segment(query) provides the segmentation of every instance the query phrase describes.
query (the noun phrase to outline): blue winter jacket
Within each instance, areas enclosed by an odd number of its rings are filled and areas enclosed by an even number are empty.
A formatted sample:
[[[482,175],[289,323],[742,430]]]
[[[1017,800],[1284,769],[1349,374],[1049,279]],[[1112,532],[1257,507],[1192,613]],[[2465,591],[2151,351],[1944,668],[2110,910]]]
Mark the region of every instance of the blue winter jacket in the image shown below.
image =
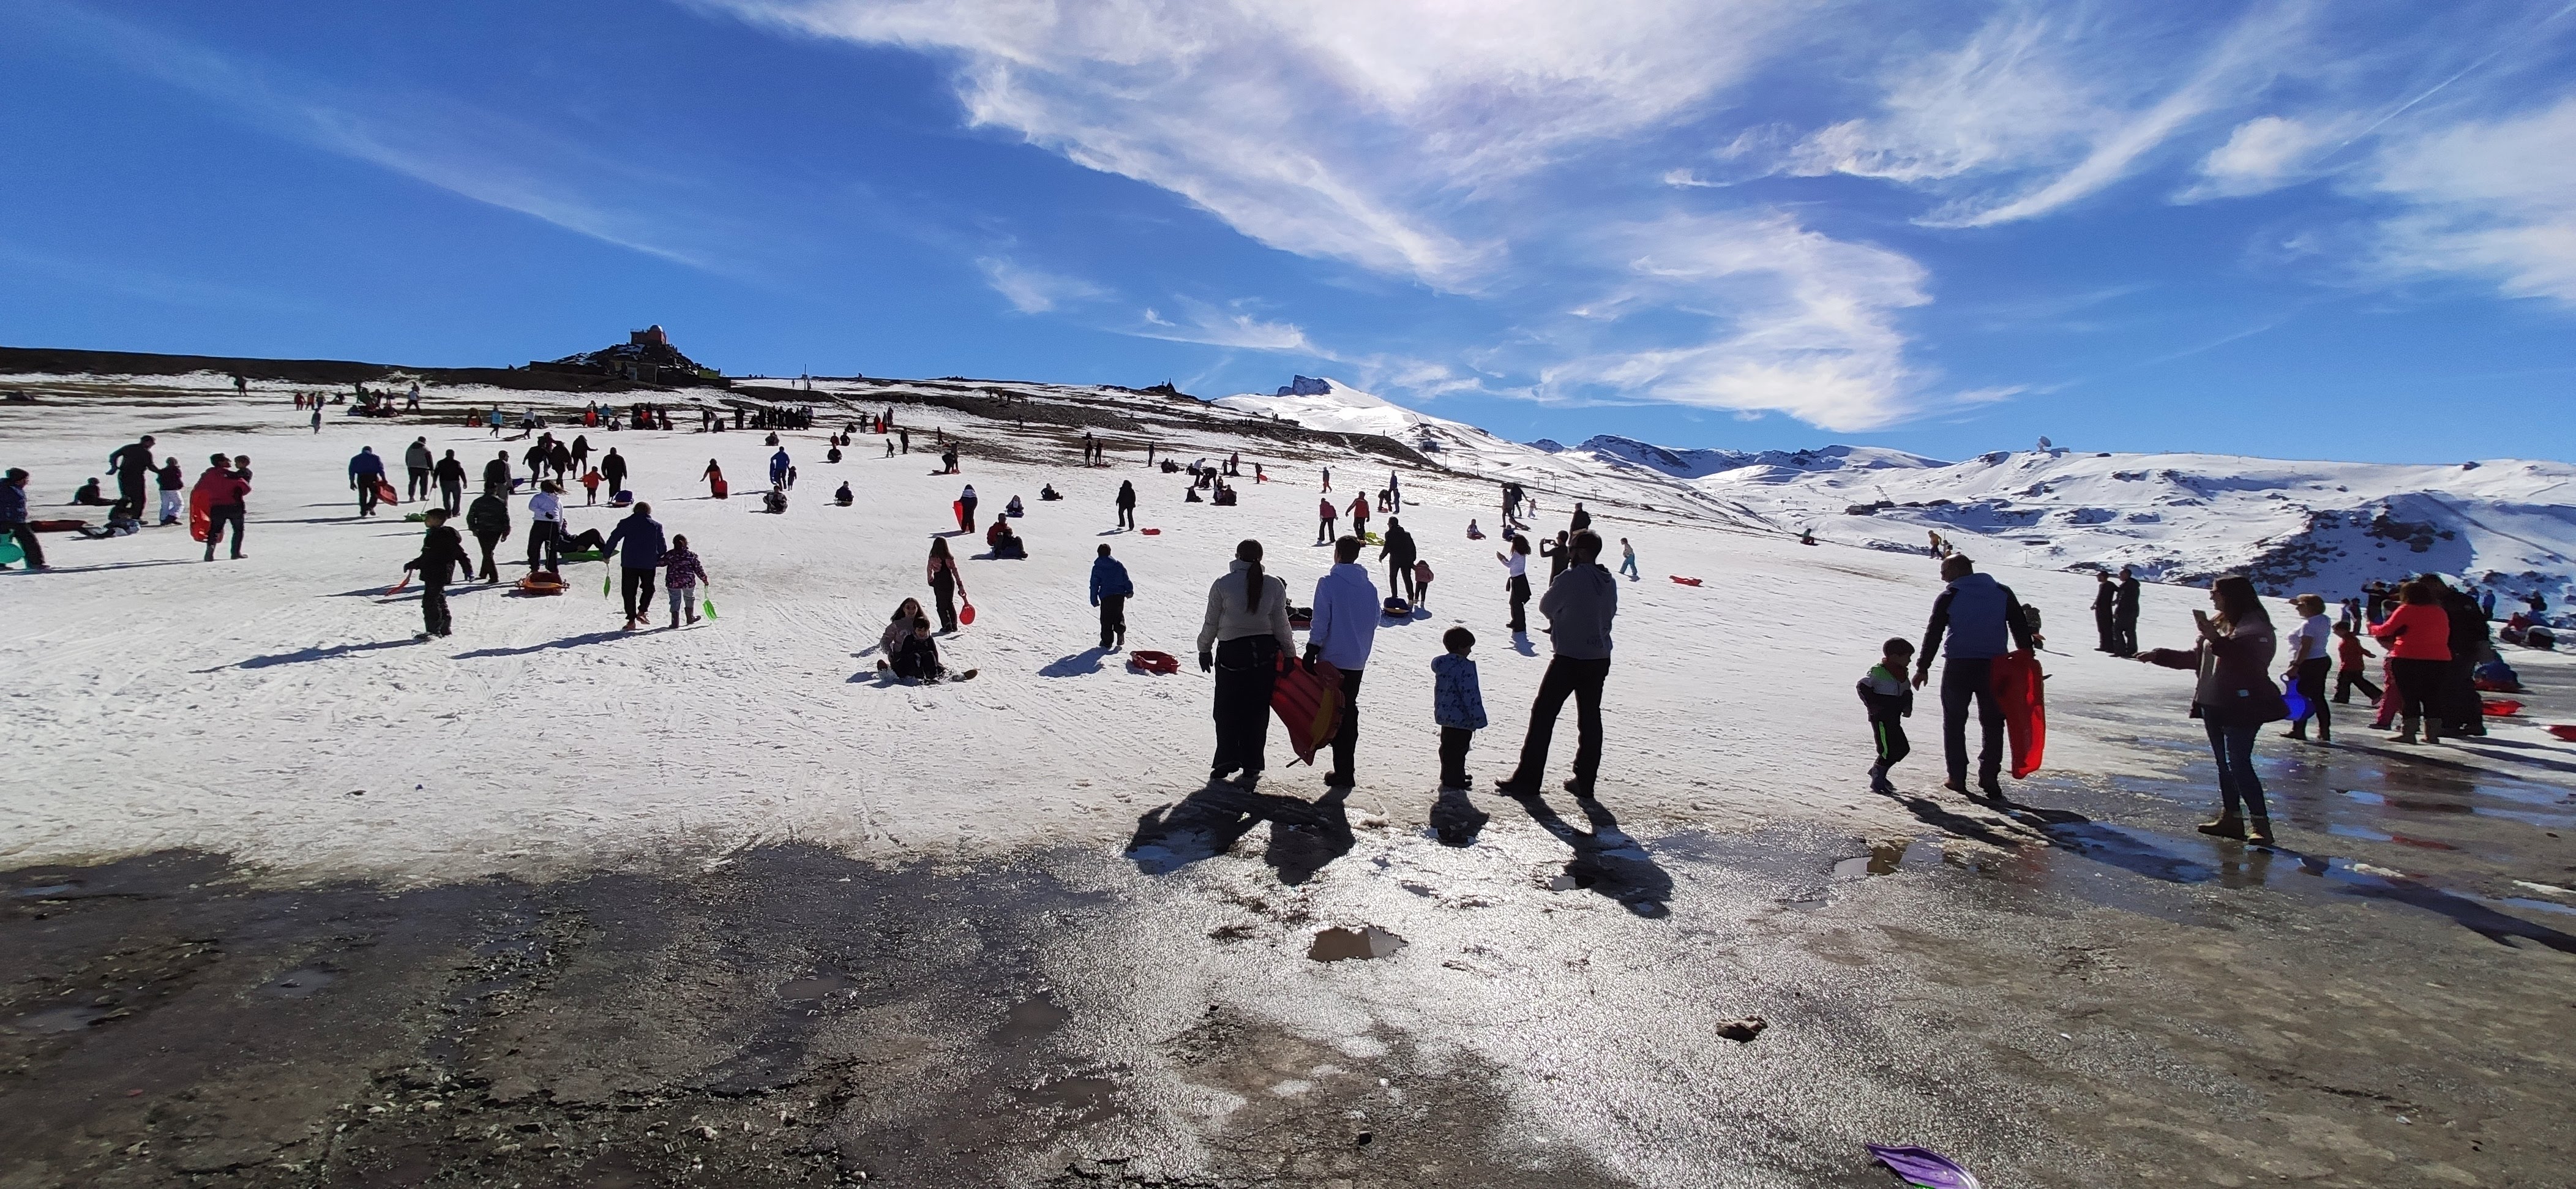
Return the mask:
[[[1435,674],[1435,721],[1440,727],[1476,730],[1485,729],[1487,722],[1476,665],[1471,659],[1452,653],[1445,653],[1430,662]]]
[[[1129,597],[1134,593],[1131,581],[1123,565],[1112,556],[1095,557],[1090,576],[1090,603],[1096,607],[1104,597]]]
[[[630,569],[650,569],[659,565],[666,550],[667,544],[663,527],[644,513],[638,511],[620,522],[606,539],[602,552],[617,552],[622,567]]]
[[[13,483],[0,483],[0,525],[14,525],[26,523],[28,508],[25,490]]]
[[[1309,639],[1310,648],[1320,649],[1320,658],[1343,670],[1364,669],[1373,648],[1374,633],[1384,610],[1367,568],[1355,562],[1337,564],[1316,585]]]
[[[1990,659],[2003,656],[2014,648],[2032,648],[2032,636],[2025,613],[2011,590],[1986,573],[1973,572],[1951,582],[1936,601],[1918,657],[1918,665],[1928,666],[1939,651],[1946,632],[1950,659]]]
[[[349,477],[355,479],[363,475],[371,475],[382,476],[385,472],[383,460],[371,452],[363,451],[358,455],[353,457],[349,464]]]

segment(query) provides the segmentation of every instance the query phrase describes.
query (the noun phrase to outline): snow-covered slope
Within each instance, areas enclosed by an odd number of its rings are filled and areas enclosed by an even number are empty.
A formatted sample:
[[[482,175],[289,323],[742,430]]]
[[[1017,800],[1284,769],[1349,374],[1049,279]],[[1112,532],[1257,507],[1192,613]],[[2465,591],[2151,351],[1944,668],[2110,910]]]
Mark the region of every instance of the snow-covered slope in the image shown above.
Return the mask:
[[[1462,427],[1457,423],[1434,418],[1332,380],[1298,376],[1273,394],[1242,394],[1220,398],[1212,402],[1219,406],[1294,421],[1307,428],[1345,433],[1377,434],[1408,442],[1422,426]]]
[[[1615,466],[1625,464],[1684,479],[1697,479],[1717,473],[1751,467],[1765,467],[1790,472],[1940,467],[1947,464],[1931,458],[1888,448],[1839,445],[1793,451],[1774,450],[1754,452],[1702,448],[1688,449],[1668,448],[1616,435],[1597,435],[1570,449],[1545,440],[1532,445],[1554,452],[1578,452]]]

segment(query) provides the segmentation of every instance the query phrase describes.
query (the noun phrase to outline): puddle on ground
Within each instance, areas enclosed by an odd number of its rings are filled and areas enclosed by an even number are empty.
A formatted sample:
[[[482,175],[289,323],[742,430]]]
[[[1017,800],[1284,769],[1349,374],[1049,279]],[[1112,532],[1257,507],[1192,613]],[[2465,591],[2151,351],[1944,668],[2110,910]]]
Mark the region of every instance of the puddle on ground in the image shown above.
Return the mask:
[[[1358,930],[1337,927],[1327,928],[1316,935],[1308,953],[1309,959],[1325,962],[1335,962],[1350,959],[1370,959],[1390,957],[1408,944],[1405,939],[1379,926],[1370,925]]]
[[[69,1033],[85,1030],[106,1017],[110,1012],[105,1008],[82,1006],[68,1006],[31,1012],[19,1016],[11,1023],[22,1030],[44,1033]]]
[[[12,894],[15,898],[42,899],[60,897],[78,890],[78,885],[74,883],[66,883],[17,889]]]
[[[1893,874],[1899,870],[1910,844],[1902,840],[1893,842],[1874,844],[1870,847],[1870,854],[1838,860],[1833,867],[1833,876],[1838,879],[1852,879]]]
[[[1007,1046],[1016,1045],[1040,1039],[1054,1032],[1070,1017],[1070,1011],[1053,1003],[1045,993],[1010,1007],[1004,1024],[997,1030],[996,1037],[1000,1044]]]
[[[338,977],[335,972],[321,968],[307,967],[290,971],[263,985],[260,989],[266,994],[286,998],[301,998],[309,996],[334,982]]]
[[[1109,1118],[1115,1113],[1114,1098],[1117,1084],[1108,1078],[1089,1076],[1069,1076],[1031,1088],[1012,1088],[1012,1095],[1028,1106],[1069,1115],[1056,1121],[1057,1130],[1070,1130]]]
[[[857,981],[838,973],[824,972],[788,981],[776,987],[776,994],[783,1000],[794,1002],[818,1001],[834,995],[854,990],[858,987]]]
[[[2439,814],[2464,814],[2508,820],[2545,829],[2576,829],[2576,815],[2534,812],[2455,802],[2395,796],[2359,789],[2339,790],[2345,798],[2366,805],[2409,812]],[[2473,795],[2491,795],[2524,803],[2556,804],[2560,802],[2544,800],[2535,801],[2532,794],[2515,795],[2499,788],[2481,786],[2472,790]]]

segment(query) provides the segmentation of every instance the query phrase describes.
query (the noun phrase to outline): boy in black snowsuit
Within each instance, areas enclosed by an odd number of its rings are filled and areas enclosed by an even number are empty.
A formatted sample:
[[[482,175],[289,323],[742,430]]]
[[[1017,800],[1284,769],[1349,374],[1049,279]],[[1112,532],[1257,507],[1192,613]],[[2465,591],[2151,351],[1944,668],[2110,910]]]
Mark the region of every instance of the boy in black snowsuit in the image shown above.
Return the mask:
[[[1884,642],[1882,660],[1857,683],[1857,692],[1867,711],[1878,756],[1870,771],[1872,791],[1885,794],[1897,791],[1887,773],[1910,753],[1910,746],[1900,719],[1910,715],[1912,707],[1912,687],[1904,677],[1916,648],[1904,638],[1891,638]]]
[[[420,641],[449,636],[452,625],[444,590],[454,579],[459,566],[470,572],[473,564],[456,530],[447,526],[448,515],[443,508],[433,508],[423,514],[427,526],[421,555],[404,567],[418,574],[422,583],[423,631],[414,637]]]

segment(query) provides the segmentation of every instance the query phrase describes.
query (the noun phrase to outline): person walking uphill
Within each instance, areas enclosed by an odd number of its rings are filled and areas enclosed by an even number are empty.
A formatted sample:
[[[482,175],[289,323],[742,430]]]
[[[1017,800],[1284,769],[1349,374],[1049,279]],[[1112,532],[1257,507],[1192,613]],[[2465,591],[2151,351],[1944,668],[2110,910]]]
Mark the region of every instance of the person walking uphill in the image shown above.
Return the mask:
[[[466,479],[463,465],[455,456],[455,450],[449,449],[435,465],[434,473],[441,504],[452,515],[461,511],[462,493]]]
[[[2288,717],[2285,701],[2269,675],[2277,644],[2274,628],[2250,579],[2230,574],[2213,583],[2210,597],[2219,615],[2195,611],[2199,639],[2191,650],[2156,649],[2139,655],[2136,660],[2169,668],[2194,669],[2199,673],[2191,714],[2203,721],[2217,764],[2222,804],[2221,816],[2196,827],[2203,833],[2269,846],[2273,841],[2264,792],[2251,758],[2261,725]]]
[[[694,625],[698,619],[698,588],[711,583],[702,561],[688,546],[688,538],[684,535],[674,535],[664,556],[664,569],[673,631],[682,625],[684,613],[688,624]]]
[[[1216,672],[1213,705],[1216,746],[1210,774],[1211,783],[1240,774],[1234,783],[1249,790],[1264,770],[1271,697],[1281,657],[1296,647],[1287,614],[1285,581],[1265,574],[1261,563],[1263,548],[1257,540],[1240,541],[1227,574],[1212,583],[1198,644],[1200,670]]]
[[[207,471],[201,472],[191,496],[192,505],[205,508],[209,521],[203,560],[210,563],[229,523],[232,531],[229,557],[242,559],[243,530],[247,494],[251,487],[247,474],[235,467],[233,460],[222,454],[213,454]]]
[[[417,573],[422,584],[421,601],[425,628],[414,639],[422,641],[451,635],[452,623],[445,595],[446,587],[455,580],[457,567],[464,566],[470,572],[472,563],[456,530],[447,524],[448,513],[442,508],[428,510],[423,516],[427,525],[421,554],[405,565],[405,570]]]
[[[358,514],[362,517],[373,516],[379,497],[379,485],[386,475],[383,460],[374,454],[371,446],[366,446],[349,461],[348,476],[352,489],[358,492]]]
[[[1090,577],[1090,602],[1100,610],[1100,647],[1104,652],[1123,648],[1125,630],[1124,603],[1133,593],[1132,583],[1123,565],[1112,557],[1111,547],[1105,543],[1098,546]]]
[[[465,516],[466,529],[473,534],[480,548],[481,562],[477,577],[487,583],[496,583],[498,579],[494,555],[496,546],[511,535],[511,524],[507,500],[500,495],[488,491],[476,498]]]
[[[1354,755],[1357,737],[1357,698],[1374,643],[1374,633],[1384,610],[1367,568],[1357,562],[1364,544],[1356,537],[1344,536],[1335,543],[1335,564],[1315,586],[1305,658],[1309,664],[1320,658],[1339,670],[1343,709],[1332,745],[1333,767],[1324,780],[1328,787],[1346,787],[1355,783]]]
[[[1321,500],[1319,507],[1319,527],[1315,545],[1325,545],[1334,541],[1338,515],[1337,505],[1328,497]]]
[[[1122,480],[1115,498],[1115,505],[1117,513],[1117,527],[1123,529],[1132,529],[1136,527],[1134,512],[1136,504],[1136,495],[1131,481]]]
[[[1593,800],[1603,745],[1602,697],[1612,654],[1612,626],[1618,602],[1616,579],[1598,560],[1604,544],[1598,535],[1587,530],[1570,540],[1571,565],[1550,582],[1539,608],[1548,621],[1554,654],[1536,696],[1516,772],[1497,781],[1497,790],[1514,797],[1536,796],[1546,770],[1555,722],[1569,694],[1577,700],[1578,744],[1572,777],[1562,786],[1581,800]]]
[[[619,454],[614,446],[608,448],[598,465],[598,469],[611,494],[612,500],[619,494],[625,491],[625,479],[628,473],[628,466],[624,457]]]
[[[482,473],[483,490],[485,494],[506,496],[515,489],[512,471],[506,450],[500,452],[495,459],[485,464]]]
[[[945,537],[933,537],[927,561],[927,580],[933,591],[942,633],[954,633],[958,628],[954,599],[963,590],[962,575],[958,569]]]
[[[120,494],[110,514],[111,519],[141,520],[146,502],[145,485],[147,477],[157,472],[158,466],[152,453],[157,439],[146,434],[136,442],[120,447],[108,456],[107,466],[116,475]]]
[[[973,486],[969,483],[963,489],[956,501],[959,526],[962,531],[970,532],[974,531],[978,497]]]
[[[619,523],[603,544],[602,552],[618,554],[622,572],[622,593],[626,616],[623,630],[636,630],[650,618],[655,571],[661,564],[667,547],[663,527],[652,518],[650,503],[638,502],[630,515]]]
[[[1382,537],[1382,547],[1379,557],[1390,565],[1390,582],[1386,592],[1391,598],[1400,591],[1408,606],[1419,601],[1419,592],[1414,581],[1412,570],[1418,555],[1416,542],[1410,533],[1402,528],[1399,520],[1391,516]]]
[[[416,437],[414,442],[406,448],[404,457],[407,470],[406,498],[423,501],[429,494],[436,461],[424,437]]]
[[[2033,648],[2033,637],[2026,614],[2010,589],[1974,569],[1971,559],[1955,553],[1943,561],[1941,572],[1948,585],[1936,600],[1915,665],[1913,687],[1924,687],[1946,633],[1951,648],[1940,688],[1947,779],[1944,787],[1956,792],[1967,793],[1966,718],[1972,700],[1976,708],[1982,735],[1977,789],[1988,799],[2002,799],[1999,774],[2004,752],[2005,726],[1992,679],[1992,662],[2012,650]]]

